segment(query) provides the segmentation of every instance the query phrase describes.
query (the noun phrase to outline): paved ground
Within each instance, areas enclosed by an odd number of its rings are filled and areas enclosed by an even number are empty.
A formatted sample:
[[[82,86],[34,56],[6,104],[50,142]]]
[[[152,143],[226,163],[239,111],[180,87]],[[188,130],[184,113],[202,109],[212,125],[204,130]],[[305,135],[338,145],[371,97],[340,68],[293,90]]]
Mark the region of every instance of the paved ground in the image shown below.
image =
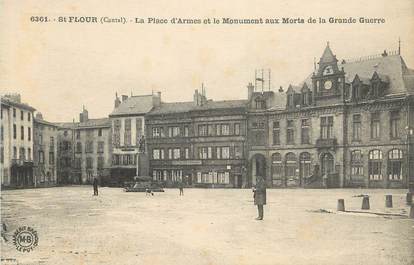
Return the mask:
[[[268,203],[265,207],[265,221],[255,221],[256,211],[253,205],[251,190],[230,190],[186,189],[183,197],[178,197],[178,190],[174,189],[149,197],[142,193],[126,193],[116,188],[101,188],[99,197],[92,196],[92,187],[61,187],[57,188],[5,191],[1,194],[2,220],[8,227],[7,237],[9,241],[1,244],[2,264],[187,264],[204,264],[208,265],[223,264],[245,265],[262,264],[394,264],[414,264],[414,220],[401,217],[386,217],[369,214],[336,213],[337,198],[344,198],[347,210],[360,210],[362,198],[352,196],[369,193],[372,211],[381,212],[390,212],[407,215],[408,208],[405,204],[405,190],[304,190],[300,189],[280,190],[268,190]],[[22,253],[16,250],[12,242],[12,234],[19,226],[32,226],[39,234],[39,244],[31,253]],[[392,210],[385,210],[384,194],[393,194],[394,206]],[[333,213],[320,213],[318,209],[325,209]]]

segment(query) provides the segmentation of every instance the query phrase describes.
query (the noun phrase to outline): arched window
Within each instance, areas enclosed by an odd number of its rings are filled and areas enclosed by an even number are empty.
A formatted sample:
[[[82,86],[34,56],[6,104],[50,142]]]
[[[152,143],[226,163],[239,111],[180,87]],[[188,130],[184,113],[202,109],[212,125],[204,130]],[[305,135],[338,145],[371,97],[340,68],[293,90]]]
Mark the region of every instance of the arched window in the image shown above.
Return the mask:
[[[389,180],[402,180],[402,170],[403,154],[402,150],[398,149],[393,149],[389,151],[388,156],[388,167],[387,165],[388,171],[388,176]]]
[[[282,184],[281,183],[282,175],[283,164],[282,166],[282,158],[280,154],[281,153],[274,153],[272,156],[272,166],[271,164],[272,172],[272,176],[273,184],[278,185]]]
[[[302,153],[301,153],[299,158],[300,162],[300,174],[302,178],[307,178],[311,176],[312,175],[311,168],[311,157],[309,153],[308,152],[304,152]]]
[[[355,150],[351,152],[351,177],[359,177],[363,176],[363,165],[362,154],[361,150]]]
[[[379,150],[371,150],[369,153],[368,173],[370,181],[371,180],[382,180],[382,171],[381,169],[382,165],[382,161],[383,157],[382,156],[382,152]]]
[[[296,157],[294,153],[289,153],[287,154],[286,155],[286,177],[287,179],[291,178],[295,178],[296,176],[297,165],[297,161]]]
[[[76,151],[77,153],[81,153],[82,151],[82,146],[81,142],[77,142],[76,147]]]

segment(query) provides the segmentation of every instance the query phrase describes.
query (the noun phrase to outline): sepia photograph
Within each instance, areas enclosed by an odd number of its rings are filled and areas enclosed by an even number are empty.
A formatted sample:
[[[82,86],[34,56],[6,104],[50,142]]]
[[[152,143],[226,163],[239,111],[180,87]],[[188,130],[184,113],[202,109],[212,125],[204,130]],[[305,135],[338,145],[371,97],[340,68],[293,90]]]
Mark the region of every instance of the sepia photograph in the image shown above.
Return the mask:
[[[335,1],[331,0],[188,1],[182,0],[167,1],[27,0],[0,0],[0,77],[1,113],[0,158],[1,264],[39,265],[52,264],[96,265],[100,264],[289,265],[383,265],[414,265],[414,0]]]

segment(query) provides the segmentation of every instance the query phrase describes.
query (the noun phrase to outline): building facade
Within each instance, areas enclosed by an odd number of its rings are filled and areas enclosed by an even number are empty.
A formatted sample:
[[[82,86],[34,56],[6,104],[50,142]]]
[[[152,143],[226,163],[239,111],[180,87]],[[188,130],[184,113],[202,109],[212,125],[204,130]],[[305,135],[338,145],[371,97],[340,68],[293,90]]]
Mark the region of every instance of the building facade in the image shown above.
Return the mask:
[[[111,178],[109,182],[114,185],[119,185],[126,181],[132,181],[136,175],[145,176],[149,176],[149,166],[148,158],[145,146],[146,139],[145,134],[145,115],[155,107],[160,105],[161,101],[161,93],[155,93],[157,94],[138,96],[130,96],[122,95],[120,100],[116,94],[113,112],[109,115],[112,132],[112,150],[111,173]]]
[[[29,187],[34,185],[33,172],[33,114],[35,110],[33,107],[21,102],[21,96],[18,94],[10,94],[1,97],[1,129],[0,143],[1,183],[3,187]]]
[[[55,186],[57,183],[57,175],[58,149],[57,144],[58,128],[56,124],[49,122],[45,121],[41,113],[37,112],[34,121],[34,145],[33,149],[34,171],[34,187],[42,187]]]
[[[146,114],[148,151],[150,158],[150,170],[154,180],[168,187],[173,187],[182,181],[188,186],[201,187],[242,187],[245,176],[245,163],[246,115],[245,100],[215,101],[207,100],[205,92],[199,93],[196,89],[193,102],[163,103]]]
[[[389,54],[385,52],[381,55],[351,62],[343,60],[340,64],[328,45],[318,63],[319,67],[299,86],[290,86],[286,91],[262,93],[253,91],[250,95],[249,114],[248,122],[249,128],[249,171],[252,177],[249,183],[254,184],[256,175],[264,175],[269,186],[276,187],[358,187],[381,188],[400,188],[408,186],[411,172],[413,151],[410,147],[413,133],[413,111],[414,71],[406,66],[400,54],[396,52]],[[264,104],[256,105],[258,101]]]

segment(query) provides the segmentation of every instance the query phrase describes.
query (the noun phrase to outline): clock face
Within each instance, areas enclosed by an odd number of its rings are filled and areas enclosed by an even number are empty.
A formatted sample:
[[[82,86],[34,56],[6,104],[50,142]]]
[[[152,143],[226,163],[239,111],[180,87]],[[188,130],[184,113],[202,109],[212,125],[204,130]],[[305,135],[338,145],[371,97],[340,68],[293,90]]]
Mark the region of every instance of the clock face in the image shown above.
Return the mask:
[[[333,74],[333,70],[332,66],[326,66],[323,71],[323,75],[328,75]]]
[[[324,82],[324,87],[327,91],[328,90],[332,88],[332,82],[329,80],[328,80]]]

